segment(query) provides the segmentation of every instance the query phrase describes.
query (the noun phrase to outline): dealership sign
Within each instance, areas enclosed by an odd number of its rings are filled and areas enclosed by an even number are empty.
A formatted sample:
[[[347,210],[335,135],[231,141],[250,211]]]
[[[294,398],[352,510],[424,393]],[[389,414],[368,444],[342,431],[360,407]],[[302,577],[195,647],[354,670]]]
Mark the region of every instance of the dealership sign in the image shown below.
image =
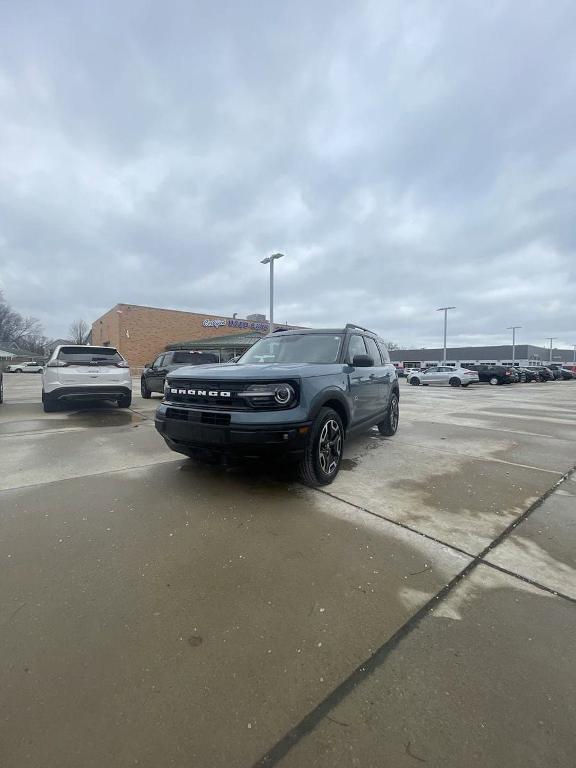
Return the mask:
[[[263,331],[269,331],[269,324],[265,322],[257,322],[234,319],[213,319],[205,318],[202,323],[204,327],[211,327],[215,328],[226,327]]]

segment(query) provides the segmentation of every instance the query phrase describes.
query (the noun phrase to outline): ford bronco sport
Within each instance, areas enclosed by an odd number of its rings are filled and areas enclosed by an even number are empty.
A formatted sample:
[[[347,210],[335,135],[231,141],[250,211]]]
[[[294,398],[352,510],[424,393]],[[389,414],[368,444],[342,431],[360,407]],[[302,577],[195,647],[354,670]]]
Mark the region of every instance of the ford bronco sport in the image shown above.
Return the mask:
[[[201,452],[262,456],[279,455],[298,464],[300,476],[309,485],[324,485],[333,481],[340,468],[345,437],[354,431],[377,425],[381,435],[392,436],[397,432],[399,417],[399,390],[396,372],[383,341],[366,329],[348,323],[344,329],[282,331],[262,338],[243,355],[237,363],[181,368],[167,375],[164,400],[156,411],[155,426],[172,450],[188,456],[198,456]]]

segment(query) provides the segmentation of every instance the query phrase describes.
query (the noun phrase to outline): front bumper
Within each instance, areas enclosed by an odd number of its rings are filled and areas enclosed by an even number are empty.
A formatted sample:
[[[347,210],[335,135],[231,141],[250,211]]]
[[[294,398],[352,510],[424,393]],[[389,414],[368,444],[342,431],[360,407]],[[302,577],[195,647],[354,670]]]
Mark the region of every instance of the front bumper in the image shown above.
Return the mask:
[[[120,385],[110,385],[106,386],[61,387],[45,393],[44,400],[56,400],[60,401],[73,400],[107,400],[114,399],[131,394],[131,387]]]
[[[156,410],[155,427],[172,450],[186,453],[187,449],[198,449],[249,456],[276,455],[289,455],[296,458],[302,455],[305,450],[310,431],[310,422],[284,424],[279,422],[265,424],[233,423],[229,412],[216,412],[162,405]]]

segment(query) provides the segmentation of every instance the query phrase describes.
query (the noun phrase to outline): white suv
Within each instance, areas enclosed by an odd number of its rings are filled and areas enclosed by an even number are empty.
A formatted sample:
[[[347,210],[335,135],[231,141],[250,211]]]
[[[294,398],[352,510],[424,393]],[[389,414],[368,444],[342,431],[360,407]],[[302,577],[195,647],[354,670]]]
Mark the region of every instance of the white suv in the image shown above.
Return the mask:
[[[129,365],[115,348],[80,345],[64,345],[56,348],[46,366],[42,380],[42,400],[45,413],[57,410],[59,404],[77,400],[116,400],[120,408],[127,408],[131,405],[132,393],[132,384]]]
[[[25,362],[16,364],[12,364],[7,367],[7,372],[16,373],[23,373],[27,372],[32,373],[43,373],[44,366],[34,361]]]

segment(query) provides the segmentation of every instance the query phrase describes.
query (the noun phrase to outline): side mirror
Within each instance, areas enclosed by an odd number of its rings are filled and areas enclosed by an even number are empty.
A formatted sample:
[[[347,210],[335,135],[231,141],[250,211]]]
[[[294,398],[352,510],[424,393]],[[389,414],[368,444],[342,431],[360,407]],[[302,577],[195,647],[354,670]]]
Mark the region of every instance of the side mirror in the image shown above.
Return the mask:
[[[367,355],[359,354],[361,355],[355,355],[353,359],[352,365],[355,367],[374,367],[374,361],[371,356]]]
[[[144,364],[145,369],[146,368],[150,368],[152,367],[152,363],[148,363],[150,362]]]

